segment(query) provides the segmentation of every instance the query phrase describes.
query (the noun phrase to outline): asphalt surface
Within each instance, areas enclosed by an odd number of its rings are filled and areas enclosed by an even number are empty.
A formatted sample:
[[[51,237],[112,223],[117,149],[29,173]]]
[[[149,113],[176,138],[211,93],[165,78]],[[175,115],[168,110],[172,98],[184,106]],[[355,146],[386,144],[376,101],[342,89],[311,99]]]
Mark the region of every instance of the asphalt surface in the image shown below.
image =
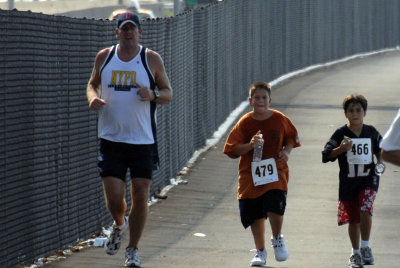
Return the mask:
[[[369,106],[364,123],[375,126],[382,135],[388,128],[400,105],[400,51],[394,51],[357,59],[304,74],[274,88],[272,95],[272,107],[281,111],[290,117],[298,129],[302,146],[293,150],[289,159],[290,177],[288,199],[283,229],[290,256],[286,262],[275,262],[272,248],[268,247],[267,267],[283,267],[290,268],[320,267],[331,268],[346,267],[352,249],[347,234],[347,226],[337,227],[337,218],[338,166],[337,162],[325,164],[321,162],[321,151],[324,145],[336,128],[346,123],[341,104],[345,96],[354,92],[362,93],[368,100]],[[250,229],[244,230],[240,222],[236,197],[238,160],[233,160],[221,153],[226,138],[222,138],[218,145],[203,154],[184,177],[188,181],[188,185],[178,185],[168,192],[168,198],[151,206],[147,224],[139,246],[140,250],[139,254],[143,268],[158,267],[164,268],[177,267],[248,267],[253,254],[254,245]],[[379,192],[376,199],[370,244],[374,254],[376,268],[400,268],[400,234],[399,230],[400,218],[400,168],[387,163],[386,172],[382,175]],[[107,256],[102,248],[90,248],[72,255],[65,260],[54,263],[51,267],[122,267],[124,260],[124,249],[128,243],[126,234],[120,251],[115,256]],[[268,224],[266,230],[266,240],[268,243],[271,232]],[[196,233],[204,234],[204,237],[195,236]]]

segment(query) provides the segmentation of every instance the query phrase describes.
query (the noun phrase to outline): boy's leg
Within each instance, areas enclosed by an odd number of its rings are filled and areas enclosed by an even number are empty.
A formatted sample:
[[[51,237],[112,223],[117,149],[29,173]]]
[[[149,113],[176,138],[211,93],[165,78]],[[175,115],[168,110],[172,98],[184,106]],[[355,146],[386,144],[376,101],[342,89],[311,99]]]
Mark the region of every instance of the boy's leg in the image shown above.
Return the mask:
[[[263,210],[263,196],[253,199],[245,199],[239,200],[239,206],[241,221],[245,229],[250,226],[254,241],[256,249],[255,256],[251,259],[250,264],[252,266],[265,266],[267,257],[267,252],[265,248],[265,216]]]
[[[376,197],[376,190],[368,188],[360,192],[359,196],[360,208],[360,223],[361,239],[365,241],[369,241],[372,224],[373,205]]]
[[[271,243],[274,250],[275,259],[278,261],[286,261],[288,258],[288,250],[287,250],[283,236],[281,233],[283,222],[283,215],[280,215],[275,213],[269,212],[268,215],[270,222],[272,232]]]
[[[358,250],[360,247],[360,224],[358,223],[350,223],[348,229],[349,236],[352,246],[353,249]]]
[[[361,203],[360,222],[361,244],[361,248],[360,248],[362,259],[364,264],[371,265],[375,263],[371,248],[370,249],[369,242],[372,224],[373,205],[376,195],[376,191],[372,189],[366,189],[361,195]]]
[[[372,224],[372,217],[368,211],[361,211],[360,216],[360,225],[361,239],[365,241],[369,241]]]
[[[267,252],[265,248],[265,218],[255,219],[254,221],[251,225],[251,229],[253,236],[256,248],[256,252],[255,255],[250,262],[251,267],[252,266],[264,266],[266,263],[267,256]]]
[[[268,212],[268,216],[270,223],[272,233],[273,237],[277,237],[281,232],[283,223],[283,216],[272,212]]]
[[[361,252],[360,247],[360,224],[358,223],[349,223],[348,231],[350,239],[352,246],[352,253],[349,259],[349,263],[350,267],[363,267],[363,261]]]
[[[251,226],[251,229],[253,236],[256,248],[256,249],[263,250],[265,247],[265,218],[263,218],[255,220]]]

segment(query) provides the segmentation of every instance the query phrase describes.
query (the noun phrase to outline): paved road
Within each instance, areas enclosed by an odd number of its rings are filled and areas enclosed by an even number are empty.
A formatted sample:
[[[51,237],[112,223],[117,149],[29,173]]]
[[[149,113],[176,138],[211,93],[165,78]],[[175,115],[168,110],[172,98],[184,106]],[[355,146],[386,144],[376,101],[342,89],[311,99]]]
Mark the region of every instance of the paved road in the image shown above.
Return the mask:
[[[295,268],[318,267],[331,268],[346,267],[351,248],[347,233],[347,227],[338,227],[336,221],[336,212],[338,185],[338,163],[321,164],[321,151],[324,144],[336,128],[346,123],[341,106],[342,101],[347,94],[357,92],[364,94],[370,103],[365,122],[374,125],[383,135],[400,105],[400,52],[389,52],[339,64],[298,77],[274,89],[272,97],[273,108],[279,109],[290,117],[297,127],[301,137],[302,147],[293,150],[289,161],[291,178],[290,177],[288,202],[283,229],[290,255],[289,260],[281,263],[274,261],[272,249],[268,248],[268,256],[267,267]],[[176,186],[168,194],[168,198],[152,206],[147,225],[140,246],[140,256],[144,268],[159,267],[163,268],[176,267],[248,267],[253,254],[250,250],[254,248],[250,230],[244,230],[240,224],[236,197],[237,177],[237,160],[230,159],[221,154],[224,138],[218,145],[203,155],[185,177],[190,184]],[[400,222],[400,168],[388,164],[386,172],[382,177],[380,188],[375,204],[371,243],[376,261],[375,268],[398,268],[400,260],[400,235],[398,226]],[[107,256],[101,248],[90,248],[55,264],[54,267],[122,267],[124,250],[113,256]],[[194,233],[204,233],[206,237],[197,237]],[[271,232],[267,227],[267,242]],[[122,248],[128,243],[125,238]]]

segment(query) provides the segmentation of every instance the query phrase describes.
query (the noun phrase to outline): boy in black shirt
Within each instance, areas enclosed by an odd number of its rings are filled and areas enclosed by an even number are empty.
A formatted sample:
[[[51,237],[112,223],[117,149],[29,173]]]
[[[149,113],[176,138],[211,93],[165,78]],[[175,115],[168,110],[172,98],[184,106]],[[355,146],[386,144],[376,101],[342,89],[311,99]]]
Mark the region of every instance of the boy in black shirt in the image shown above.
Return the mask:
[[[344,113],[349,123],[337,129],[326,144],[322,153],[322,160],[324,163],[338,159],[340,171],[339,178],[338,225],[349,223],[349,236],[352,246],[352,254],[349,261],[350,267],[363,267],[363,264],[374,264],[374,260],[369,243],[370,234],[372,223],[373,205],[379,185],[379,178],[383,170],[375,172],[375,167],[378,163],[382,168],[379,145],[382,138],[378,131],[372,126],[363,123],[367,108],[367,101],[364,96],[357,94],[351,94],[344,99],[343,104]],[[374,154],[377,160],[377,164],[374,163]],[[361,249],[360,246],[360,237],[361,239]]]

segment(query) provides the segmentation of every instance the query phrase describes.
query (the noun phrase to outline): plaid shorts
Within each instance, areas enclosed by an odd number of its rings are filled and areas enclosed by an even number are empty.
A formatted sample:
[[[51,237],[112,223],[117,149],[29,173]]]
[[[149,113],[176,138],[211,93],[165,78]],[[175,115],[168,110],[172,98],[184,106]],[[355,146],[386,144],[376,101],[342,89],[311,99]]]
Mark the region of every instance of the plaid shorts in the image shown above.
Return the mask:
[[[360,223],[360,211],[367,211],[372,217],[373,213],[373,207],[377,192],[374,189],[368,188],[361,191],[355,199],[351,200],[338,201],[338,225],[340,226],[348,223],[353,224]]]

